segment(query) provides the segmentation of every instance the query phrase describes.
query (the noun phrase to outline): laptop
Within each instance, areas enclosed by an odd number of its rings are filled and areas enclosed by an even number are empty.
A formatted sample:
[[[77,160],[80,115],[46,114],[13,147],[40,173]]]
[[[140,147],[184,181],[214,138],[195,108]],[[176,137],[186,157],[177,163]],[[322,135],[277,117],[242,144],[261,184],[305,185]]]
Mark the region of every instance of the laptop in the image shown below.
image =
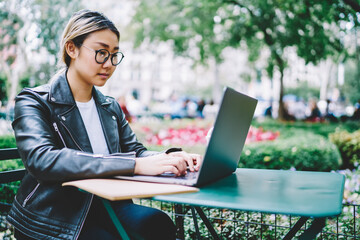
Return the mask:
[[[175,174],[167,173],[155,176],[136,175],[132,176],[116,176],[116,178],[130,180],[174,184],[178,184],[190,186],[203,186],[232,174],[237,168],[240,157],[254,113],[257,104],[257,100],[244,94],[238,92],[228,87],[225,87],[222,99],[216,119],[211,137],[205,152],[202,165],[197,173],[188,171],[186,175],[182,176],[175,176]]]

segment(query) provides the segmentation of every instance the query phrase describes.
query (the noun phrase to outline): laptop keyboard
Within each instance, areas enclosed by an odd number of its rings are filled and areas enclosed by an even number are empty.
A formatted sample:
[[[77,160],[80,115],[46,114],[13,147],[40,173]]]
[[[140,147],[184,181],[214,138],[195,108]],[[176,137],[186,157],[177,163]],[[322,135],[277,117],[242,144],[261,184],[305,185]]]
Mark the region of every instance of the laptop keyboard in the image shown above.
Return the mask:
[[[161,174],[161,175],[158,176],[162,177],[172,177],[178,179],[190,180],[195,179],[197,178],[199,173],[198,171],[192,172],[189,170],[188,170],[186,175],[181,176],[177,176],[174,174],[169,172]]]

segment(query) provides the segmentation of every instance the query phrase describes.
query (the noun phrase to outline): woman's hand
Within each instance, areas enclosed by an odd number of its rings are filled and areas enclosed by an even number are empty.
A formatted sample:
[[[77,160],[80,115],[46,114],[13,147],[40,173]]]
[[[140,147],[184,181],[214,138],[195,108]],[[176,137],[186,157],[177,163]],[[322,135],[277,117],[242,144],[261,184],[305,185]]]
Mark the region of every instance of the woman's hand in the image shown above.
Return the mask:
[[[133,173],[143,175],[157,175],[161,174],[165,172],[171,172],[178,176],[185,175],[188,167],[190,171],[199,171],[202,161],[202,157],[197,154],[190,154],[182,151],[180,152],[174,152],[167,154],[164,153],[147,157],[140,158],[136,158],[135,169]]]

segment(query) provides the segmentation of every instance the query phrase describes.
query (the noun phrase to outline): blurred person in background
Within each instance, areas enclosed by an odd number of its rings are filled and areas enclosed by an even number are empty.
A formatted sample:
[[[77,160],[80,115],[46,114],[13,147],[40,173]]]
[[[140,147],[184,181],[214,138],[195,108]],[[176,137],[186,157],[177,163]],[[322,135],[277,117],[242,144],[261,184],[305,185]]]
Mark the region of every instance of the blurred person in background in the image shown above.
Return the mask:
[[[326,102],[325,116],[324,117],[327,121],[335,123],[339,121],[338,120],[333,113],[332,108],[333,110],[333,104],[331,100],[329,99],[327,99]]]
[[[118,175],[156,175],[166,172],[171,172],[179,176],[185,174],[188,166],[191,171],[199,170],[202,159],[199,155],[179,151],[168,153],[148,151],[137,139],[117,101],[110,97],[105,96],[96,88],[104,85],[114,72],[116,67],[123,60],[123,55],[119,50],[120,33],[111,21],[101,13],[95,11],[83,10],[74,14],[70,19],[63,33],[61,44],[61,59],[65,66],[48,84],[31,89],[23,89],[16,98],[15,117],[12,125],[14,130],[18,149],[27,172],[22,181],[7,219],[15,227],[15,237],[19,240],[45,239],[58,240],[70,239],[87,240],[114,240],[120,237],[100,199],[89,193],[82,192],[73,187],[62,187],[63,182],[82,179],[112,177]],[[160,210],[134,204],[131,200],[111,202],[112,208],[132,239],[175,239],[176,228],[169,216]]]
[[[132,122],[132,117],[130,113],[127,108],[126,100],[124,96],[120,96],[117,100],[122,110],[125,115],[126,120],[130,123]]]
[[[320,122],[321,120],[321,113],[317,105],[317,101],[315,100],[311,100],[309,104],[310,110],[310,114],[306,119],[306,121],[315,122]]]
[[[214,102],[214,100],[210,100],[209,103],[204,106],[203,113],[205,118],[211,119],[215,119],[217,113],[219,108],[219,105]]]
[[[355,105],[355,110],[352,116],[351,115],[351,120],[357,121],[360,120],[360,98],[357,103]]]
[[[272,118],[272,101],[271,101],[269,106],[265,109],[264,114],[265,118],[266,117]]]
[[[197,117],[201,118],[205,118],[204,117],[203,111],[206,104],[204,99],[200,99],[197,103],[196,114],[197,112]]]
[[[284,102],[284,114],[283,116],[284,120],[289,121],[296,121],[296,119],[294,115],[293,116],[289,109],[291,107],[288,105],[292,104],[288,102]]]

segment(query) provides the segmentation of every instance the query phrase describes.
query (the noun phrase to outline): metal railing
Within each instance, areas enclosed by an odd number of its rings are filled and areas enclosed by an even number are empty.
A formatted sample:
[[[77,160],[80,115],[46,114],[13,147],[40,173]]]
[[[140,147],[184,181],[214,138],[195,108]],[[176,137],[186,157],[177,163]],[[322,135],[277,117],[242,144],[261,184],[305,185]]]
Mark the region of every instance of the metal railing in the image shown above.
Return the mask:
[[[282,239],[290,229],[297,221],[299,217],[275,214],[257,213],[224,209],[202,208],[208,218],[220,236],[224,239],[234,239],[239,240],[244,239],[265,240]],[[318,235],[317,239],[329,240],[340,239],[345,239],[350,240],[360,239],[360,205],[347,203],[343,205],[343,213],[337,217],[327,219],[326,224],[322,232]],[[196,233],[191,210],[189,206],[181,205],[182,210],[175,211],[175,206],[172,204],[147,200],[137,200],[138,203],[143,205],[157,208],[167,212],[173,219],[176,223],[183,222],[184,233],[178,231],[178,237],[188,239],[196,239]],[[211,240],[211,236],[198,216],[197,220],[202,238]],[[297,236],[301,234],[311,223],[311,218],[299,232]],[[180,227],[178,225],[178,230],[182,231]]]

